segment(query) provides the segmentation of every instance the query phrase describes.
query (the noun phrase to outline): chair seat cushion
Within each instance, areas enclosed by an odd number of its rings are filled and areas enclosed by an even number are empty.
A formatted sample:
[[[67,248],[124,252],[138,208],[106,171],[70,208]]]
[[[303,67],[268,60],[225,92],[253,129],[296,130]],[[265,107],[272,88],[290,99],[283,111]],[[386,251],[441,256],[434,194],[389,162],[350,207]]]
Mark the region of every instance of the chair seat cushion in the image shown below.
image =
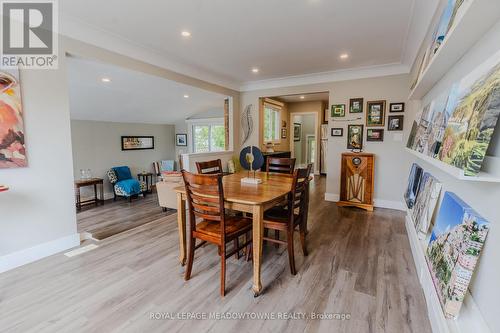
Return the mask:
[[[252,229],[252,221],[251,219],[239,216],[226,216],[226,238],[233,238],[240,234],[244,233]],[[196,232],[206,234],[210,236],[217,237],[221,237],[220,223],[217,221],[204,220],[196,225]]]
[[[142,191],[140,182],[134,179],[125,179],[127,180],[122,180],[117,182],[115,185],[116,192],[120,195],[129,196],[141,193]]]
[[[131,171],[130,171],[129,167],[125,166],[118,166],[120,167],[115,167],[111,168],[115,171],[116,176],[119,182],[120,181],[130,179],[132,179]]]

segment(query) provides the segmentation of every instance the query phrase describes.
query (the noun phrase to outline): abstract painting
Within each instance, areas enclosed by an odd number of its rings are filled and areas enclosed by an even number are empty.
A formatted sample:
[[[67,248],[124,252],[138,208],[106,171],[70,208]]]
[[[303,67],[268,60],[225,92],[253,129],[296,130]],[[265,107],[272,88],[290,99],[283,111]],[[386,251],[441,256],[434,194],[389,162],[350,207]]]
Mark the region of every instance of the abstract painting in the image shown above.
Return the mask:
[[[407,188],[404,194],[404,198],[409,209],[412,209],[415,203],[417,196],[420,184],[422,178],[423,170],[417,163],[413,163],[411,168],[410,173],[408,180]]]
[[[23,114],[19,76],[19,70],[14,70],[0,69],[0,168],[10,168],[23,167],[27,166],[26,152],[24,136],[24,129]]]
[[[457,318],[485,241],[489,228],[489,223],[458,197],[454,193],[445,192],[426,252],[427,264],[445,316],[449,318]]]
[[[427,235],[434,213],[436,205],[440,195],[442,184],[435,178],[431,174],[427,172],[423,175],[412,213],[413,220],[418,235],[420,239],[424,239]]]
[[[455,85],[450,94],[447,109],[451,110],[450,115],[439,151],[439,160],[462,169],[467,176],[475,176],[480,170],[500,114],[500,51],[494,55],[461,80],[459,84]]]

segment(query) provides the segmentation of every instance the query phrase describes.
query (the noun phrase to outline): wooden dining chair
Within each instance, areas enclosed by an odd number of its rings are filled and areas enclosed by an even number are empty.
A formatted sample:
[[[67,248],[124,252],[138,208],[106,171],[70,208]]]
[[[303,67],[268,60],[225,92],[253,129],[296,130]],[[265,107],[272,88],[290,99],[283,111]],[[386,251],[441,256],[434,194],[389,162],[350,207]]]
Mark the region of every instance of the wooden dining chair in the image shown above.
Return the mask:
[[[208,161],[200,162],[196,162],[196,164],[197,170],[199,174],[218,174],[218,173],[222,174],[223,172],[222,164],[220,159]]]
[[[286,236],[285,240],[280,240],[279,237],[271,238],[264,235],[263,240],[278,244],[286,244],[288,249],[289,264],[292,276],[296,274],[294,255],[294,243],[293,238],[296,227],[299,227],[301,245],[304,256],[308,255],[306,244],[306,235],[307,211],[308,199],[307,194],[309,183],[309,178],[311,170],[311,164],[308,167],[295,170],[293,176],[292,189],[288,196],[287,202],[287,206],[275,206],[264,213],[264,219],[263,224],[265,229],[285,232]]]
[[[296,160],[295,158],[284,158],[268,157],[267,160],[266,164],[266,168],[267,172],[273,172],[280,173],[293,174]]]
[[[238,239],[240,236],[245,235],[252,230],[252,220],[241,216],[228,216],[225,211],[224,204],[224,196],[222,182],[222,174],[205,175],[193,174],[183,170],[182,174],[185,182],[186,194],[188,204],[190,228],[190,240],[188,250],[188,258],[185,276],[186,281],[190,279],[191,275],[195,250],[200,246],[196,246],[196,239],[206,242],[214,244],[219,247],[219,254],[221,258],[221,269],[220,292],[221,296],[225,296],[225,283],[226,259],[237,253],[248,245],[251,241],[250,237],[245,237],[245,241],[240,245]],[[235,245],[229,253],[226,249],[227,243],[234,241]]]

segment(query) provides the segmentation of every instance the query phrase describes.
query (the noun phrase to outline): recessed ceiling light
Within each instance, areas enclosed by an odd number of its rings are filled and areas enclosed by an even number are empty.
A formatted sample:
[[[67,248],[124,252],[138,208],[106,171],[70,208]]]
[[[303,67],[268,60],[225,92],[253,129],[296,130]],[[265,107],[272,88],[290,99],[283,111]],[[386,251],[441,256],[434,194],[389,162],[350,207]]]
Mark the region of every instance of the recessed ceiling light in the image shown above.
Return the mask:
[[[258,73],[259,71],[259,69],[257,68],[252,68],[252,72],[254,73]]]
[[[182,31],[181,34],[183,37],[190,37],[191,35],[191,33],[190,32],[185,30],[186,31]]]
[[[101,81],[105,83],[107,83],[111,82],[111,79],[107,77],[103,77],[102,79],[101,77]]]
[[[346,53],[340,55],[340,59],[343,59],[344,60],[349,58],[349,55]]]
[[[301,94],[300,99],[305,99],[305,97],[306,96],[302,95]]]
[[[183,98],[184,97],[185,98],[189,98],[189,95],[188,94],[184,94]]]

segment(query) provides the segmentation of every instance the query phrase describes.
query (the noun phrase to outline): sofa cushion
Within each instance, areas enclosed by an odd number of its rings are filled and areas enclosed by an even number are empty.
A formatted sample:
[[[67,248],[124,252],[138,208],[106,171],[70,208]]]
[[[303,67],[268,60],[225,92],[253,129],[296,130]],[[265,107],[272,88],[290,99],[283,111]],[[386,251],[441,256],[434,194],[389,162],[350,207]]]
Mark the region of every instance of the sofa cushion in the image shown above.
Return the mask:
[[[131,172],[128,166],[118,166],[120,167],[115,167],[111,168],[115,171],[116,176],[119,182],[120,181],[129,179],[133,179],[132,178]]]

